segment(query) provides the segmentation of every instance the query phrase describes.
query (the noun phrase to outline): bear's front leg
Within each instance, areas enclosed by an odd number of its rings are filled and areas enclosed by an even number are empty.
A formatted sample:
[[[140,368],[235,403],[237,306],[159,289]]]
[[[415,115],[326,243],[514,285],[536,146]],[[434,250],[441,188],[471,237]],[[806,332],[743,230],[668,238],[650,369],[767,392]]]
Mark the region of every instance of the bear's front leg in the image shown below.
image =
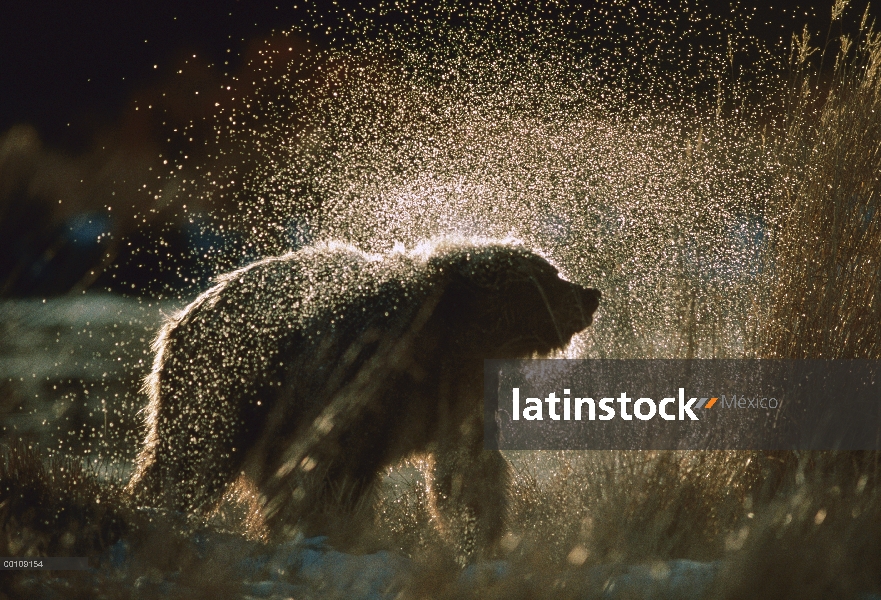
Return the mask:
[[[461,564],[471,561],[478,557],[490,558],[504,532],[508,500],[508,492],[511,478],[509,465],[500,452],[484,449],[482,443],[446,444],[437,449],[426,474],[428,484],[430,509],[441,533],[448,543],[452,545]]]

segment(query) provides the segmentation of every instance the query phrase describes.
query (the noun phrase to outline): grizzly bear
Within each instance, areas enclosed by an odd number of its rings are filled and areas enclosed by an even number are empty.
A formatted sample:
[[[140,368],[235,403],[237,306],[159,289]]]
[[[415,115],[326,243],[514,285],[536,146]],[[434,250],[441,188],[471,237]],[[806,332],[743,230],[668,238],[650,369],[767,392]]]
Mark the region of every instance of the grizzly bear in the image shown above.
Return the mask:
[[[528,357],[566,347],[573,335],[591,324],[601,293],[564,280],[547,260],[516,243],[440,240],[407,252],[399,250],[383,255],[367,254],[345,244],[329,243],[262,260],[219,277],[217,284],[165,323],[154,343],[155,361],[147,380],[146,439],[127,489],[136,503],[201,514],[215,507],[229,485],[243,475],[258,489],[263,518],[270,532],[318,533],[325,524],[317,516],[330,504],[369,498],[383,469],[417,452],[431,457],[427,482],[440,527],[457,540],[455,529],[463,518],[474,526],[471,547],[491,547],[503,533],[509,475],[508,465],[499,453],[483,449],[483,359]]]

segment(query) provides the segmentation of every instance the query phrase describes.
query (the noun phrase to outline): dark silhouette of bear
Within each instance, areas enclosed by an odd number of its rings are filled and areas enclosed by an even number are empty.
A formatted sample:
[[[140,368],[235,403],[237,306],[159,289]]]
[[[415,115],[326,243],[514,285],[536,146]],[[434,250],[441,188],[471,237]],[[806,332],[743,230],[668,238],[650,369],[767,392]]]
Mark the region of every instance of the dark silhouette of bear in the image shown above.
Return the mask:
[[[150,398],[146,414],[147,436],[128,489],[137,503],[202,514],[214,507],[232,482],[244,474],[258,489],[265,523],[273,534],[294,526],[308,535],[320,532],[327,506],[369,498],[383,469],[416,452],[433,456],[428,477],[432,506],[438,510],[440,528],[456,539],[455,527],[472,526],[471,547],[491,546],[503,532],[509,474],[507,463],[498,452],[483,450],[483,361],[487,358],[519,358],[563,348],[574,334],[590,324],[601,293],[561,279],[556,268],[540,256],[516,244],[439,241],[413,251],[374,256],[342,244],[325,244],[257,262],[220,277],[218,283],[165,324],[154,343],[155,363],[145,386]]]

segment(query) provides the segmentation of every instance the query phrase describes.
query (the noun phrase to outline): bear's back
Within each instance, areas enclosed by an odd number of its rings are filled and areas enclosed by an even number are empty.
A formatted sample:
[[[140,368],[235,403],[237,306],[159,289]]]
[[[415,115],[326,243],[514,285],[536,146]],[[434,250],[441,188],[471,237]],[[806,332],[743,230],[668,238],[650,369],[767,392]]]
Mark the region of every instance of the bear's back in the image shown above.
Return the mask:
[[[271,379],[281,377],[282,357],[309,356],[317,344],[344,345],[368,328],[393,329],[395,320],[405,320],[420,303],[419,266],[406,255],[378,257],[341,244],[326,244],[259,261],[218,278],[217,283],[165,324],[154,345],[157,355],[148,390],[155,398],[182,396],[195,390],[222,390],[225,397],[246,395],[252,397]]]

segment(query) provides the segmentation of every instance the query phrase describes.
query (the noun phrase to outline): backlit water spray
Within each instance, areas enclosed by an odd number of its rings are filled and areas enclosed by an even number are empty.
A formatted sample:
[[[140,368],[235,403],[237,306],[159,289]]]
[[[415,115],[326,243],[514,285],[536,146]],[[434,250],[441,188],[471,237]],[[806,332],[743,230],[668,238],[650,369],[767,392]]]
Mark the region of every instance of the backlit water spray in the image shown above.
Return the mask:
[[[675,12],[645,5],[636,10],[610,1],[585,10],[554,3],[519,7],[503,4],[474,7],[445,3],[432,8],[415,3],[388,3],[375,10],[353,9],[315,16],[317,24],[274,37],[260,49],[255,70],[264,81],[234,109],[219,113],[217,135],[223,142],[211,182],[188,192],[221,206],[215,218],[246,235],[256,254],[277,254],[303,243],[326,239],[343,240],[374,252],[442,236],[513,237],[546,254],[573,280],[604,290],[604,302],[595,329],[571,351],[578,355],[616,357],[701,357],[742,355],[749,332],[746,320],[765,236],[764,212],[774,165],[761,135],[762,110],[745,104],[775,78],[774,66],[759,43],[741,34],[745,25],[735,17],[713,17],[692,6]],[[301,43],[315,29],[334,32],[331,49]]]

